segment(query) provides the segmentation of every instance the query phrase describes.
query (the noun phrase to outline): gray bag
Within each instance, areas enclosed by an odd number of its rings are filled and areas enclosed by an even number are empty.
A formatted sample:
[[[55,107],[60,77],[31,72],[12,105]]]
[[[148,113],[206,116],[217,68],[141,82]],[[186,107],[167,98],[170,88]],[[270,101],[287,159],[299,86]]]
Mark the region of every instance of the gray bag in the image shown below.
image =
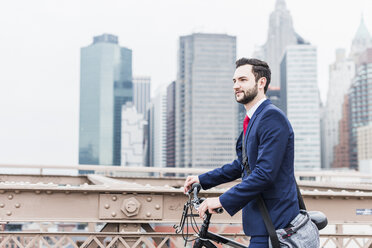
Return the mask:
[[[300,210],[300,213],[292,220],[287,228],[281,229],[276,230],[276,233],[279,240],[280,246],[282,248],[319,248],[320,244],[319,236],[319,232],[317,226],[312,222],[308,213],[304,210]],[[273,246],[269,237],[269,247],[272,248]]]

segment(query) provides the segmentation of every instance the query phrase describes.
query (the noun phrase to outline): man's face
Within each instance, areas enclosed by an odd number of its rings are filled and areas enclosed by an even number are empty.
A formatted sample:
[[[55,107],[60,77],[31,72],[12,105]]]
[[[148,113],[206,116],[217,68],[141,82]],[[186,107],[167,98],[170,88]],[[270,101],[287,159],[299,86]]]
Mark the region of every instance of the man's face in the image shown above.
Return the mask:
[[[235,95],[236,100],[237,102],[242,104],[246,104],[250,102],[257,96],[258,92],[258,85],[252,72],[252,65],[244,65],[239,67],[235,70],[235,71],[233,79],[234,86],[233,87]]]

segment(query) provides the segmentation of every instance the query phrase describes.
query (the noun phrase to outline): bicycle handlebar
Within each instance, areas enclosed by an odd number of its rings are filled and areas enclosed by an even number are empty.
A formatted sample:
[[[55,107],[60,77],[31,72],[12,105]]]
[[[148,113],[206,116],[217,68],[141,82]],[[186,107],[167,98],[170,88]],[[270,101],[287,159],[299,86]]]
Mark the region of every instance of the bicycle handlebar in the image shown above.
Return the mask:
[[[201,189],[201,185],[198,183],[194,183],[191,188],[188,192],[189,195],[192,191],[193,193],[194,199],[192,201],[195,208],[196,208],[197,210],[200,205],[205,199],[204,198],[200,198],[199,199],[198,194]],[[223,213],[223,211],[224,211],[222,207],[220,207],[213,210],[215,211],[219,214]],[[207,215],[210,214],[208,210],[206,211]]]

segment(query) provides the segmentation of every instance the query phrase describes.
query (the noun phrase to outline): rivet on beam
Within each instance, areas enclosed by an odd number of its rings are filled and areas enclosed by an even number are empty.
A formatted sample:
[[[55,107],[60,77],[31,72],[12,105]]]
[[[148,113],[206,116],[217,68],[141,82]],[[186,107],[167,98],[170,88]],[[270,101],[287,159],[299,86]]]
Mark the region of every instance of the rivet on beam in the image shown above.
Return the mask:
[[[347,200],[350,198],[347,196],[345,196],[344,199]]]
[[[70,191],[65,191],[65,194],[70,194]]]
[[[155,207],[155,209],[159,210],[160,209],[160,205],[157,204]]]
[[[329,199],[334,199],[334,196],[330,196]]]
[[[48,190],[47,192],[46,190],[46,194],[52,194],[52,191]]]
[[[16,203],[15,206],[16,208],[20,208],[20,204],[18,203]]]
[[[20,190],[15,190],[15,194],[19,194],[20,192]]]
[[[146,201],[147,199],[147,202],[151,202],[152,200],[152,198],[151,197],[147,197]]]
[[[149,213],[148,211],[146,214],[147,217],[150,217],[151,215],[150,211]]]
[[[123,195],[126,195],[128,193],[126,192],[122,192]]]
[[[4,208],[5,206],[5,204],[1,203],[0,206],[0,208]]]
[[[116,215],[116,212],[113,212],[111,213],[112,217],[116,217],[117,213]]]
[[[13,195],[11,193],[9,196],[8,194],[8,199],[11,200],[13,199]]]
[[[364,200],[364,197],[359,197],[360,200]]]
[[[171,193],[171,196],[175,196],[175,193]]]
[[[42,191],[38,190],[34,192],[37,194],[40,194],[41,192]]]
[[[109,210],[110,206],[109,204],[105,204],[104,206],[107,210],[108,208]]]
[[[9,216],[12,215],[12,212],[8,211],[6,214]]]
[[[112,199],[114,201],[118,200],[117,199],[117,196],[113,196]]]
[[[0,190],[0,193],[3,194],[5,193],[5,190]]]
[[[86,195],[89,193],[86,191],[84,191],[83,194]]]

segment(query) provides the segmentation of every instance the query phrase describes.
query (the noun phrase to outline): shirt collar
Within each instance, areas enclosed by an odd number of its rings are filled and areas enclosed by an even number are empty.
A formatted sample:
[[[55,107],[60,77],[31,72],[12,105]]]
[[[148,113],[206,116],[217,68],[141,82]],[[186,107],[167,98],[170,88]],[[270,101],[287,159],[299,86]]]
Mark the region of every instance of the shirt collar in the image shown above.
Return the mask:
[[[254,113],[257,109],[267,98],[265,97],[263,98],[258,102],[248,111],[247,110],[247,114],[249,118],[250,119],[251,119]]]

